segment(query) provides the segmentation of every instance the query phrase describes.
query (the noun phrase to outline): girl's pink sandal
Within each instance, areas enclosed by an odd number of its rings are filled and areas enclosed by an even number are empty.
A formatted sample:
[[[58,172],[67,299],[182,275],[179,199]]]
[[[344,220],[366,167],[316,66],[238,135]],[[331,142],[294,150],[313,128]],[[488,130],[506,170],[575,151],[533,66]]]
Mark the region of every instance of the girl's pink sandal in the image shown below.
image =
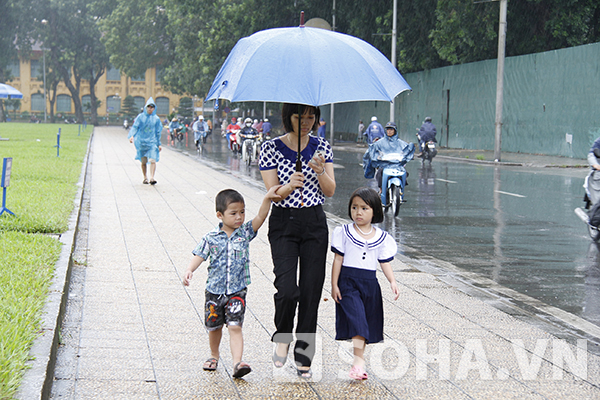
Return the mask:
[[[358,366],[353,366],[349,373],[350,378],[351,378],[355,380],[364,380],[368,379],[368,375],[366,371],[362,368]]]

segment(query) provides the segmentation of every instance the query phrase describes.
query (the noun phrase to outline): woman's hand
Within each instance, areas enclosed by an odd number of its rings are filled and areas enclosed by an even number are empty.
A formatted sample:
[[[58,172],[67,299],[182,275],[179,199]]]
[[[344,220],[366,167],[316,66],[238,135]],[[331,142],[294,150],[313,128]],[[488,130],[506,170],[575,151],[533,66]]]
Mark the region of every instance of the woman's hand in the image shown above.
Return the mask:
[[[304,175],[300,172],[296,171],[298,172],[294,172],[290,177],[290,181],[289,184],[292,188],[294,190],[303,187],[304,181]]]
[[[323,155],[321,154],[316,154],[311,159],[308,164],[311,169],[319,176],[323,174],[325,166],[325,159]]]
[[[337,285],[333,286],[332,284],[332,290],[331,292],[332,298],[337,304],[342,298],[341,293],[338,286]]]

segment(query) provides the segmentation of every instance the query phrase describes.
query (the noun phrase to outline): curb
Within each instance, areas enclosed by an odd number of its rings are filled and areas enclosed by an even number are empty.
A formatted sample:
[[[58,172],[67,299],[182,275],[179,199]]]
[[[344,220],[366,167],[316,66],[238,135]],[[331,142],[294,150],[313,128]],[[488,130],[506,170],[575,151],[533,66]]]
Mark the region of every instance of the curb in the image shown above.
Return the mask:
[[[87,173],[90,151],[94,132],[92,130],[78,183],[78,190],[74,202],[75,206],[70,216],[67,232],[61,234],[59,239],[63,246],[59,258],[56,263],[53,277],[41,318],[40,336],[35,339],[29,353],[31,360],[26,363],[27,369],[16,395],[16,399],[26,400],[45,399],[49,397],[53,381],[57,349],[59,345],[60,331],[67,301],[70,278],[73,262],[73,255]]]

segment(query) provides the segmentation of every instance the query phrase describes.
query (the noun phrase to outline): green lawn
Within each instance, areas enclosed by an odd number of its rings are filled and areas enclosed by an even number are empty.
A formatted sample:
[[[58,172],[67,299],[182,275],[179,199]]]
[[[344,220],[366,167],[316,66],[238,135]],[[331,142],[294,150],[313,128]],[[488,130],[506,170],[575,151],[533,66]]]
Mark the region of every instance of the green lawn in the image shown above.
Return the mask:
[[[0,141],[0,162],[7,157],[12,157],[12,167],[7,195],[6,207],[13,212],[14,216],[4,212],[0,217],[0,400],[13,398],[20,384],[30,348],[39,331],[40,318],[56,262],[61,250],[60,242],[48,233],[58,234],[67,231],[69,218],[73,209],[77,186],[92,127],[88,126],[86,131],[79,133],[79,125],[64,125],[13,123],[1,123],[0,128],[0,137],[10,139]],[[57,158],[57,131],[61,127],[60,154]]]

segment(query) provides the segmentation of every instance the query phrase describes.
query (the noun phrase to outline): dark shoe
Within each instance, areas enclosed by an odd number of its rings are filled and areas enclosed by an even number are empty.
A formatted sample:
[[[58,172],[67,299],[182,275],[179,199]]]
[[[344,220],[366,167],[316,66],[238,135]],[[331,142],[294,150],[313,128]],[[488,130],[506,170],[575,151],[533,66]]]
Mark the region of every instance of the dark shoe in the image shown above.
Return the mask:
[[[150,180],[150,182],[148,182],[152,185],[154,185],[158,182],[155,180]]]
[[[305,379],[311,379],[312,377],[312,372],[310,368],[310,366],[307,370],[306,367],[297,367],[296,371],[297,371],[298,376]]]
[[[216,370],[218,365],[218,361],[215,357],[207,359],[203,365],[203,369],[206,371],[214,371]]]
[[[233,377],[236,378],[240,378],[246,375],[251,372],[251,368],[250,367],[247,363],[243,362],[239,362],[234,366],[233,373]]]

